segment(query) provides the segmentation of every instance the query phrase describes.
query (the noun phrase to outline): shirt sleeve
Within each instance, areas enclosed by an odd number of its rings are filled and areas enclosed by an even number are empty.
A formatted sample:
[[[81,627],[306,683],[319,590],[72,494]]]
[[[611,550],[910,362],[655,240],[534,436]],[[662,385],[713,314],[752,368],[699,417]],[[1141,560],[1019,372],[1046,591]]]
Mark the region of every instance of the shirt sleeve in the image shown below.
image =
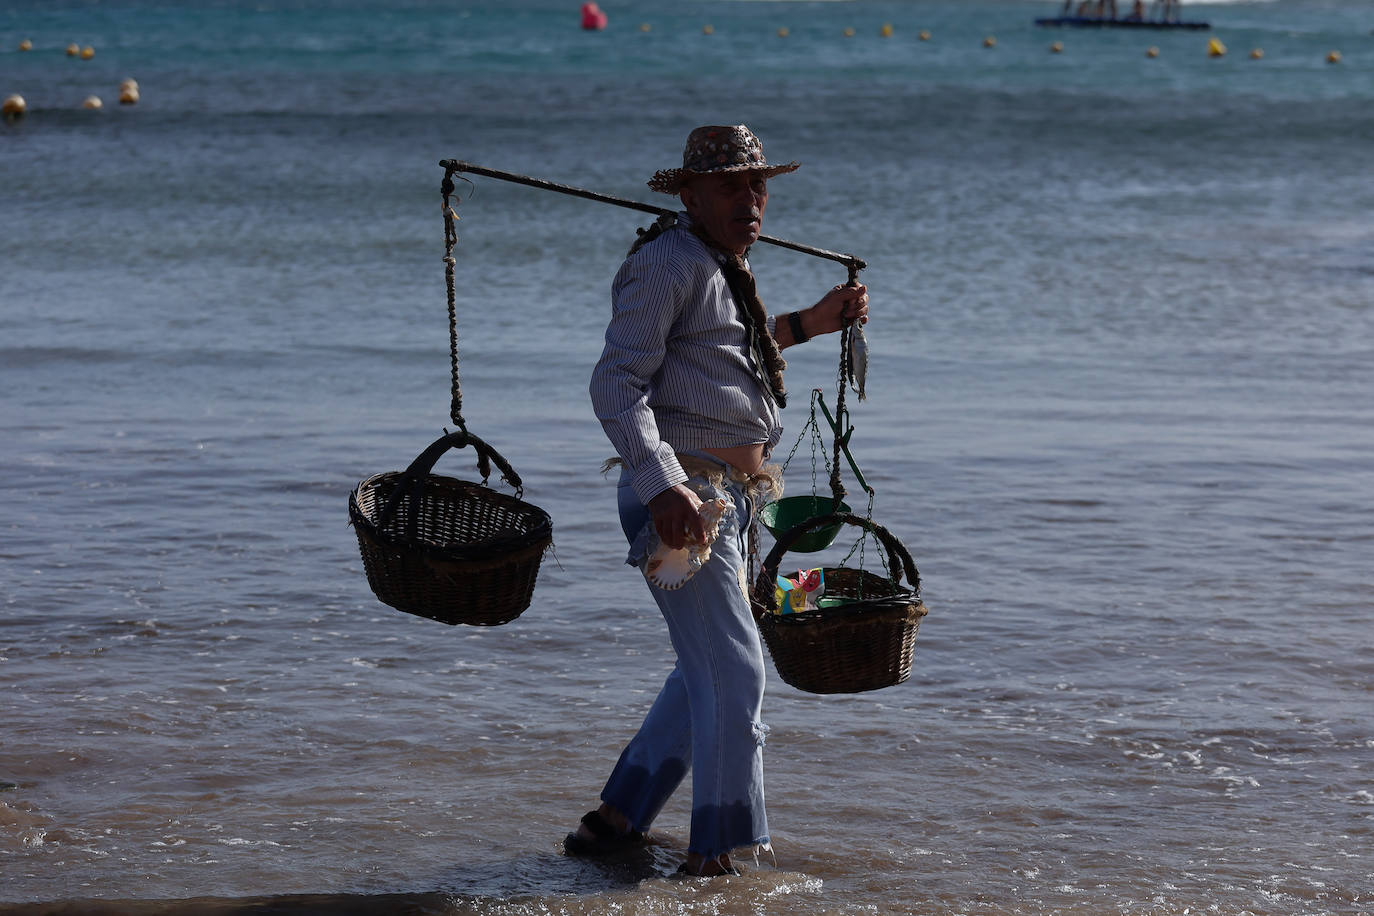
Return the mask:
[[[655,495],[687,479],[672,446],[662,440],[648,400],[653,380],[664,360],[668,337],[681,311],[689,283],[669,266],[645,257],[632,257],[623,264],[612,285],[612,316],[605,334],[605,347],[591,377],[590,394],[594,410],[614,448],[631,471],[631,483],[641,502],[647,504]]]

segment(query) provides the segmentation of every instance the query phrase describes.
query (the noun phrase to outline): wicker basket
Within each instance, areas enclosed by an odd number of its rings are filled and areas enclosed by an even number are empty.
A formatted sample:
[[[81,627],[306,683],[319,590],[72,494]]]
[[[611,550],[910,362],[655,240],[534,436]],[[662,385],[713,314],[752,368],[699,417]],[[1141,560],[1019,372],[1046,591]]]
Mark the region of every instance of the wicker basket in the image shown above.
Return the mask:
[[[511,621],[529,606],[542,556],[552,541],[552,522],[545,510],[485,486],[429,473],[440,456],[449,449],[473,445],[485,480],[494,459],[518,491],[519,478],[500,455],[476,437],[464,431],[446,435],[431,445],[405,471],[378,474],[361,481],[350,496],[349,515],[356,532],[369,584],[378,600],[401,611],[450,624],[493,626]]]
[[[920,577],[906,548],[885,528],[847,512],[810,519],[783,533],[765,560],[751,600],[762,636],[782,680],[797,689],[817,694],[858,693],[896,685],[908,679],[912,668],[914,643],[921,619],[927,612],[919,594]],[[781,558],[793,541],[816,529],[839,524],[854,524],[872,531],[888,553],[892,579],[852,568],[825,568],[825,596],[852,599],[849,603],[819,610],[780,615],[774,612],[777,606],[775,583]],[[900,583],[904,574],[910,588]]]

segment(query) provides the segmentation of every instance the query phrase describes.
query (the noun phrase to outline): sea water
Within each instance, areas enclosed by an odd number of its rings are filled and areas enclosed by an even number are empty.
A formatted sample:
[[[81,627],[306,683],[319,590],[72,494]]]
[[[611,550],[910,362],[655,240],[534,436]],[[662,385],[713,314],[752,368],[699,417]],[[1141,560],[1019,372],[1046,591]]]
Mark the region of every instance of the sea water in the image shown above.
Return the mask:
[[[605,32],[582,32],[576,2],[13,0],[0,9],[0,95],[22,94],[28,115],[0,125],[0,607],[0,908],[12,913],[103,912],[606,913],[1355,913],[1374,896],[1374,656],[1368,619],[1374,600],[1374,182],[1374,6],[1321,0],[1183,5],[1211,31],[1047,30],[1032,25],[1059,2],[614,2]],[[358,479],[406,464],[452,422],[438,161],[448,157],[666,206],[643,182],[676,163],[692,126],[744,122],[761,135],[769,158],[803,166],[773,181],[764,232],[864,258],[872,303],[867,401],[849,395],[854,459],[875,491],[871,514],[913,553],[927,606],[909,682],[863,695],[814,696],[768,677],[766,771],[774,860],[709,883],[671,878],[688,841],[689,793],[672,799],[644,856],[612,865],[564,858],[558,843],[587,808],[673,662],[662,622],[625,554],[603,461],[611,452],[586,399],[616,266],[648,215],[480,177],[458,183],[457,307],[463,420],[512,462],[556,533],[529,611],[498,629],[451,628],[381,606],[368,589],[345,504]],[[837,338],[788,350],[788,492],[826,491],[823,453],[800,441],[812,388],[836,406]],[[762,298],[776,313],[806,306],[847,275],[840,265],[760,244],[752,254]],[[788,559],[793,568],[835,564],[854,542]],[[474,479],[470,451],[445,456],[438,471]],[[125,77],[139,80],[139,104],[116,104]]]

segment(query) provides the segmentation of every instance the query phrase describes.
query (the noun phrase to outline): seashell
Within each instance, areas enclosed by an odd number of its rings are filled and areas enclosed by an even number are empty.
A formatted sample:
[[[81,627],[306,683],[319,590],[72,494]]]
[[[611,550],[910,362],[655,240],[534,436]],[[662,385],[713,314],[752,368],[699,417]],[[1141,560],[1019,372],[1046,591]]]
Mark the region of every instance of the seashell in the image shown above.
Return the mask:
[[[732,506],[725,498],[715,498],[702,503],[699,512],[703,523],[705,538],[700,541],[690,538],[684,547],[675,549],[664,544],[651,524],[647,547],[648,552],[642,571],[649,583],[663,590],[675,590],[683,587],[710,558],[711,548],[719,534],[720,523],[725,513]]]

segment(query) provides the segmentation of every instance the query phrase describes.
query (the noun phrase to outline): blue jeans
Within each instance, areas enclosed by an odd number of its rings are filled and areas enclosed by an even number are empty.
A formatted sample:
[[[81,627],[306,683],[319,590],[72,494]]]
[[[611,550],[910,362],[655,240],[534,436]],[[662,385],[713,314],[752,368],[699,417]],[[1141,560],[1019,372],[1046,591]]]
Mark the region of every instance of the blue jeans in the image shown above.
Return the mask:
[[[746,539],[753,508],[743,485],[726,478],[718,489],[701,476],[686,483],[704,499],[722,496],[734,503],[735,511],[725,513],[709,561],[680,589],[668,591],[649,585],[667,624],[677,661],[634,738],[623,751],[600,797],[627,817],[633,828],[645,832],[689,770],[692,774],[692,811],[689,851],[714,860],[738,848],[767,846],[769,838],[764,805],[762,751],[767,730],[760,719],[765,679],[763,649],[746,594]],[[643,559],[644,544],[652,519],[628,482],[628,472],[622,474],[618,495],[621,523],[631,547],[628,562],[638,565]],[[728,467],[705,453],[692,453],[717,464]]]

